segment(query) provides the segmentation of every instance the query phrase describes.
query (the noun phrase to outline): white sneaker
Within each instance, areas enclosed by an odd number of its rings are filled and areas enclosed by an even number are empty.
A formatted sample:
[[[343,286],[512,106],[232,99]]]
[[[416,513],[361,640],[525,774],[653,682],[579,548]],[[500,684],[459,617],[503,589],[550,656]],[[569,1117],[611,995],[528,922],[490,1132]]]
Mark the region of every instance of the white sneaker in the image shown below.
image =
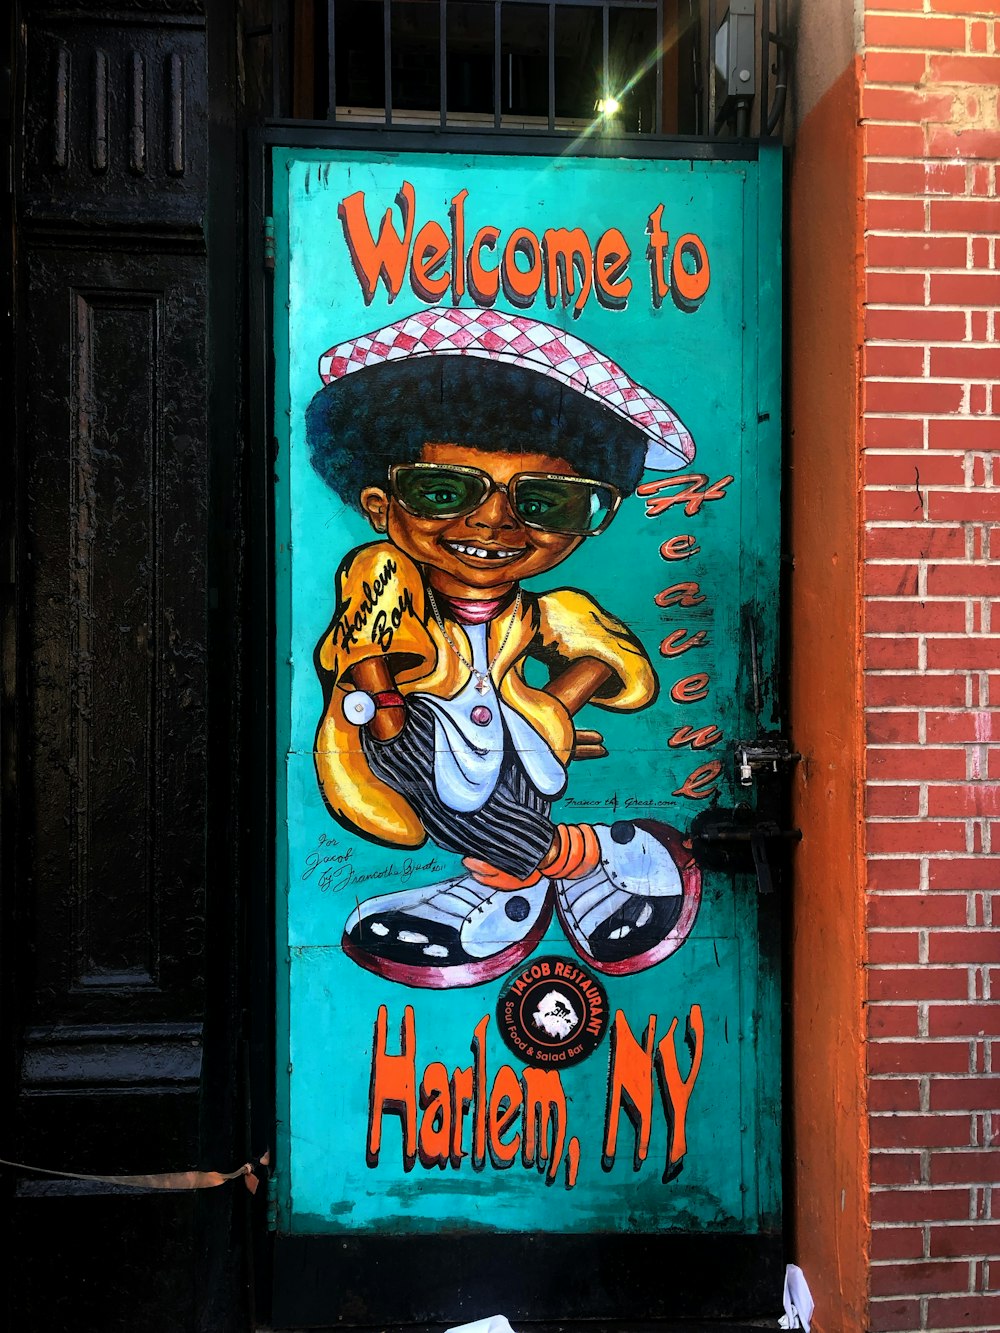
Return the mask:
[[[359,905],[346,921],[342,944],[345,953],[363,967],[387,979],[412,986],[438,989],[476,985],[495,979],[527,958],[542,938],[552,916],[551,882],[544,878],[529,888],[505,891],[485,887],[468,875],[446,882],[377,896]]]
[[[613,975],[626,975],[649,968],[675,952],[688,936],[697,916],[701,892],[701,875],[678,830],[657,821],[639,820],[592,826],[600,844],[601,864],[579,878],[555,881],[555,905],[563,927],[578,956],[598,971]]]

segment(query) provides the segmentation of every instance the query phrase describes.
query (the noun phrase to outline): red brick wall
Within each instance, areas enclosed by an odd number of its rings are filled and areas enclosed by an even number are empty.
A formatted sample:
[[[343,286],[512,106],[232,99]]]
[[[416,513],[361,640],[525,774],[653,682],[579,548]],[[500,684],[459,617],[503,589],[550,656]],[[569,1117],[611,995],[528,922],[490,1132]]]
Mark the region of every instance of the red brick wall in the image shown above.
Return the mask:
[[[1000,145],[1000,0],[900,0],[868,0],[864,23],[861,105],[865,162],[865,341],[863,375],[866,823],[872,1246],[870,1327],[874,1330],[1000,1330],[1000,1040],[1000,913],[1000,372],[1000,203],[997,192]]]

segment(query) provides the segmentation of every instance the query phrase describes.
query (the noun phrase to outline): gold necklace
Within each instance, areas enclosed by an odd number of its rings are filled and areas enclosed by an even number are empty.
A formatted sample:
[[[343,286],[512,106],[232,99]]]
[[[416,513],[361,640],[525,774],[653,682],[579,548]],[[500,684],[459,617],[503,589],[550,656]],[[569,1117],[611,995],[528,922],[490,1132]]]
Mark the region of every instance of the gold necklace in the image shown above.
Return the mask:
[[[489,662],[485,673],[479,671],[464,655],[447,631],[437,605],[433,590],[428,583],[427,592],[433,616],[444,639],[461,662],[475,678],[475,688],[481,695],[488,692],[492,678],[492,670],[503,653],[520,610],[522,595],[519,586],[507,628],[497,651]]]

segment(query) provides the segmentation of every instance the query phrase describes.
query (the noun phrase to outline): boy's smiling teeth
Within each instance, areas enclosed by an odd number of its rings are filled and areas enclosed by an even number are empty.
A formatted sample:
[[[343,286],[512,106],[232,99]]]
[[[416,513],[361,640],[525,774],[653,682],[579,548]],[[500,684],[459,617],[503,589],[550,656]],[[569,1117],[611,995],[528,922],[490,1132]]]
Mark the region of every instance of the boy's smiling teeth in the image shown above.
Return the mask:
[[[508,559],[522,554],[526,548],[505,549],[501,548],[490,549],[480,546],[449,541],[443,544],[450,549],[460,554],[488,560]]]

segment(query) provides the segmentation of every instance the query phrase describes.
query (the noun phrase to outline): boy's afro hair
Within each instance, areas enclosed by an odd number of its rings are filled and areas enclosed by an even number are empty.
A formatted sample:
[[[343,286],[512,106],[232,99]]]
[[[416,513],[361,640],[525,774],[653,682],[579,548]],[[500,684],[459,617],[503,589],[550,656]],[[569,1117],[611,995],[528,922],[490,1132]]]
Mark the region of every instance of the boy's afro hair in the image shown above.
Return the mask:
[[[624,495],[632,494],[642,476],[647,439],[641,431],[604,406],[538,372],[501,362],[461,356],[442,355],[385,362],[352,372],[328,384],[314,396],[306,411],[307,442],[313,467],[326,484],[347,503],[360,510],[359,492],[367,486],[385,487],[389,465],[418,461],[426,443],[451,443],[485,451],[538,453],[565,460],[579,475],[615,484]]]

